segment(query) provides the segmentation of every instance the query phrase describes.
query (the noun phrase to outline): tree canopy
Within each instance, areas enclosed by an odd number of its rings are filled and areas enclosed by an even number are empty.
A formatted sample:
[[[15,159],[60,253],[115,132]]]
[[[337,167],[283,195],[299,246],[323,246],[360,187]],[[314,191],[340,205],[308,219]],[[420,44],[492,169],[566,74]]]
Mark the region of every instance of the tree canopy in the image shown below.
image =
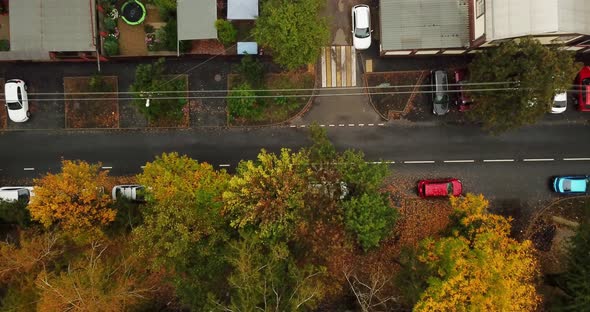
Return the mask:
[[[329,31],[327,20],[319,15],[321,9],[325,1],[320,0],[300,0],[296,1],[286,0],[266,0],[261,2],[261,11],[253,31],[254,39],[263,46],[270,49],[274,60],[279,64],[290,70],[315,62],[320,55],[320,48],[328,43]]]
[[[555,94],[569,89],[580,66],[574,62],[574,54],[559,47],[543,45],[535,39],[526,37],[516,40],[510,40],[503,42],[497,47],[487,49],[477,54],[469,67],[470,73],[470,83],[483,83],[469,88],[480,90],[490,89],[487,91],[472,91],[472,97],[475,103],[468,113],[468,117],[475,121],[482,122],[484,127],[493,132],[499,132],[534,123],[549,111]],[[493,89],[509,88],[504,90],[493,90]],[[501,82],[504,84],[488,84]]]
[[[116,211],[110,208],[110,196],[104,192],[104,187],[108,185],[108,171],[101,171],[101,164],[91,164],[81,161],[73,161],[63,160],[61,173],[55,174],[48,174],[41,178],[34,180],[34,195],[31,199],[28,208],[33,219],[38,221],[46,227],[58,225],[64,229],[78,231],[92,228],[97,229],[115,220]]]
[[[450,235],[439,239],[430,238],[421,242],[418,252],[418,260],[426,269],[422,280],[425,284],[425,289],[414,307],[414,311],[448,311],[452,310],[467,311],[506,311],[510,310],[533,311],[538,307],[540,299],[536,292],[535,283],[538,276],[538,264],[530,241],[519,242],[509,237],[510,227],[509,220],[487,212],[488,203],[480,196],[468,194],[463,198],[455,198],[451,199],[456,221],[450,229]]]

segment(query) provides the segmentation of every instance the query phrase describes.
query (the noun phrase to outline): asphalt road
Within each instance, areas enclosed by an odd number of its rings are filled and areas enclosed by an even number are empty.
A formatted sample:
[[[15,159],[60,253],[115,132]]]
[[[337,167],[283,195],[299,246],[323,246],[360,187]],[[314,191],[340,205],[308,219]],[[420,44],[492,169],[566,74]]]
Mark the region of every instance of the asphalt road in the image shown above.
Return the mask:
[[[339,150],[351,148],[362,150],[370,161],[387,161],[398,175],[409,178],[438,177],[454,176],[463,179],[467,191],[480,192],[492,198],[542,200],[552,196],[548,187],[548,177],[561,174],[585,174],[590,172],[590,128],[582,124],[535,126],[497,136],[490,136],[475,128],[463,126],[417,126],[395,125],[376,127],[357,127],[329,128],[327,133]],[[111,131],[92,132],[84,131],[21,131],[0,132],[0,174],[4,178],[16,178],[35,177],[47,171],[56,172],[59,168],[61,159],[80,159],[91,162],[100,162],[115,175],[132,174],[139,172],[144,164],[163,152],[177,151],[201,161],[224,167],[231,171],[241,159],[254,159],[261,148],[277,152],[281,147],[298,148],[308,145],[307,130],[299,128],[265,128],[251,130],[243,129],[213,130]]]

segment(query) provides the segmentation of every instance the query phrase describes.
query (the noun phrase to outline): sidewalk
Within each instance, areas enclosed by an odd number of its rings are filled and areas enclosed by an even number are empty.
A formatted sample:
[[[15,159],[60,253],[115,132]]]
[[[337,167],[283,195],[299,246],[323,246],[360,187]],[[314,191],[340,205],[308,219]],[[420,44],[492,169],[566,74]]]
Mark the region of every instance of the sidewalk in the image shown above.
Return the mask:
[[[0,63],[0,78],[10,79],[15,78],[21,79],[27,82],[32,116],[29,122],[19,124],[8,121],[7,129],[61,129],[65,127],[64,93],[63,77],[69,77],[92,76],[99,73],[95,62],[49,62],[45,63],[35,62]],[[180,74],[188,74],[188,89],[192,91],[203,90],[227,90],[227,76],[233,65],[240,63],[240,58],[220,58],[216,59],[188,57],[180,58],[167,58],[166,67],[169,74],[173,76]],[[191,107],[197,107],[190,112],[190,127],[209,126],[226,126],[226,108],[225,99],[191,99]],[[155,62],[155,58],[136,60],[121,60],[102,62],[100,74],[107,76],[117,76],[119,92],[127,92],[134,79],[136,67],[140,64],[149,64]],[[147,126],[147,121],[128,100],[119,100],[120,128],[143,127]],[[225,96],[225,92],[218,93],[192,93],[191,96]],[[34,93],[59,93],[55,95],[34,95]],[[131,97],[127,94],[119,94],[119,97]],[[271,66],[272,70],[276,70],[274,65],[264,64]]]

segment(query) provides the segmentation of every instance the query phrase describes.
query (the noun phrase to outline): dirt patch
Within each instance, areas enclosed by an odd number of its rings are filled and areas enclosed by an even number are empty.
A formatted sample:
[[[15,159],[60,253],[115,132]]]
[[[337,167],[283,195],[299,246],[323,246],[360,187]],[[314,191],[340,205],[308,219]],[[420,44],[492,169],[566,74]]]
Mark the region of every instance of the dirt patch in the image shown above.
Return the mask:
[[[315,76],[312,72],[304,71],[299,72],[277,73],[270,73],[265,75],[263,90],[287,90],[285,91],[277,91],[261,92],[260,95],[277,97],[271,97],[257,98],[263,107],[259,118],[250,119],[231,116],[230,108],[228,107],[229,124],[234,126],[255,125],[264,125],[282,122],[295,115],[306,105],[309,100],[309,89],[314,89]],[[240,75],[233,74],[228,76],[228,90],[242,82]],[[295,90],[296,89],[308,89],[308,90]],[[289,89],[295,89],[290,92]]]
[[[398,72],[365,73],[366,86],[370,88],[369,93],[371,102],[378,112],[389,119],[395,118],[407,113],[411,110],[414,99],[417,93],[415,93],[419,88],[425,76],[425,71],[402,71]]]
[[[191,41],[191,48],[190,53],[193,54],[220,55],[225,55],[227,52],[224,46],[218,40],[214,39],[206,39],[202,40],[195,40]]]
[[[64,77],[64,81],[66,128],[117,128],[119,125],[119,109],[117,97],[118,93],[118,84],[116,76],[107,76],[105,77]],[[93,79],[98,79],[102,80],[99,86],[93,86]],[[104,94],[76,94],[85,92],[109,92]],[[85,100],[88,99],[100,99],[104,97],[104,100]]]

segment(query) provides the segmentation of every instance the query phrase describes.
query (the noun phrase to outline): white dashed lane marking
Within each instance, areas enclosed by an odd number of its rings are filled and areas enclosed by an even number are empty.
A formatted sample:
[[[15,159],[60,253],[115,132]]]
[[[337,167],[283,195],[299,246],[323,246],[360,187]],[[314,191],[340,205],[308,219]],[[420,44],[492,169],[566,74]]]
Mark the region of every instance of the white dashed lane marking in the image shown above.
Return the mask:
[[[26,167],[22,169],[25,171],[33,171],[36,169],[32,167]]]
[[[219,167],[230,167],[230,164],[220,164]]]
[[[516,160],[512,159],[484,159],[483,162],[513,162]]]
[[[590,161],[590,158],[563,158],[564,161]]]
[[[527,158],[529,159],[525,159],[522,161],[529,162],[541,162],[550,161],[554,161],[554,159],[552,158]]]
[[[442,162],[447,163],[473,163],[476,161],[474,160],[445,160]]]
[[[100,168],[104,169],[111,169],[114,167],[110,166],[104,166]]]
[[[420,160],[418,161],[404,161],[405,164],[430,164],[435,163],[435,161],[429,160]]]

